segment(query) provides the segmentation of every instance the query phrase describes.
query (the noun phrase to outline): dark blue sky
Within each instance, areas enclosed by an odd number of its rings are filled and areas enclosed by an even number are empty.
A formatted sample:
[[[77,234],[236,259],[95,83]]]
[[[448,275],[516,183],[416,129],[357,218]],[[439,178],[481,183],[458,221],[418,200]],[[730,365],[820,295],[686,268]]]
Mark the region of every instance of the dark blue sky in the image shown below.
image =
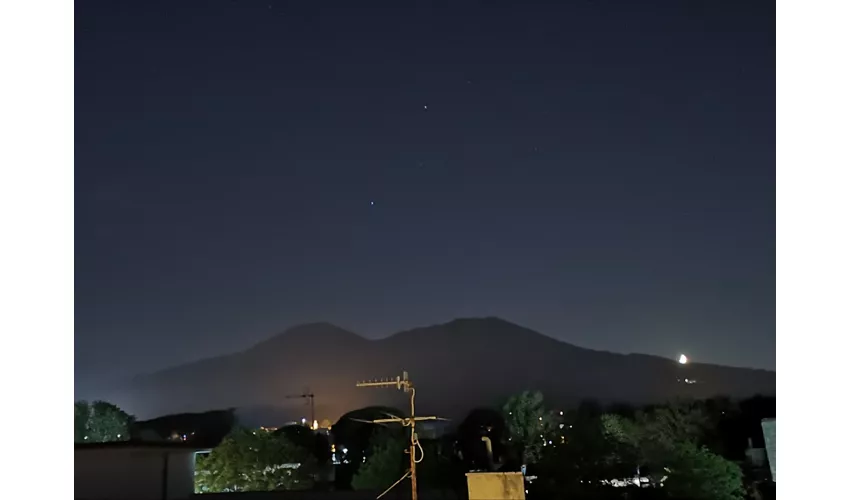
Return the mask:
[[[75,54],[76,282],[75,371],[78,390],[109,379],[239,349],[303,321],[327,320],[372,338],[457,317],[496,315],[577,345],[621,352],[645,352],[672,357],[682,351],[701,361],[775,369],[775,88],[774,3],[750,1],[636,1],[483,2],[173,1],[165,2],[77,1]]]

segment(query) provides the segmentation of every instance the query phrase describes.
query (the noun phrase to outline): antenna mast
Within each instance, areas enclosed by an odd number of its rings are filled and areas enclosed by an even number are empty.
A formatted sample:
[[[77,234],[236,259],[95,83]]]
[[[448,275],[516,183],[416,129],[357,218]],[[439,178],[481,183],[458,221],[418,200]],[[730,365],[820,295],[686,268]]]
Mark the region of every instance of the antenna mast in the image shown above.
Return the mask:
[[[411,500],[418,500],[417,489],[416,464],[424,459],[424,453],[415,430],[416,421],[435,420],[444,420],[435,416],[415,417],[415,389],[405,370],[402,375],[392,379],[358,382],[355,387],[394,388],[410,394],[410,416],[405,418],[396,417],[372,420],[371,423],[381,424],[388,423],[399,423],[406,427],[410,427],[410,441],[408,453],[410,461],[409,468],[402,477],[377,497],[378,500],[408,476],[411,480]],[[418,460],[416,456],[416,450],[417,446],[420,451]]]

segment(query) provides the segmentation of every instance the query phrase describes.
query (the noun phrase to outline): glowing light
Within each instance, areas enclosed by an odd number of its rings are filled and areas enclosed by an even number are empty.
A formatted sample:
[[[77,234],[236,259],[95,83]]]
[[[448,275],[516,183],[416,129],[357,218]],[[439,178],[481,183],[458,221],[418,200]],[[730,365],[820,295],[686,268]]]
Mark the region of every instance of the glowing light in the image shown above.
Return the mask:
[[[302,425],[306,425],[306,418],[302,418],[301,421]]]
[[[312,427],[313,430],[317,430],[319,426],[318,421],[314,419]]]
[[[689,361],[688,357],[686,355],[682,354],[681,354],[678,359],[678,362],[683,365],[688,363]]]

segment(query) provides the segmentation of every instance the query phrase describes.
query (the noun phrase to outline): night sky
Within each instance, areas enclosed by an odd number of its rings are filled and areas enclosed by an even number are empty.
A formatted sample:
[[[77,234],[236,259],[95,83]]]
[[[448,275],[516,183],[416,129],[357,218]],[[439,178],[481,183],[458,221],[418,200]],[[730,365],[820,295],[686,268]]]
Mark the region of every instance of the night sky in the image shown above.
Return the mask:
[[[75,379],[78,392],[125,376],[241,349],[298,323],[325,320],[372,338],[460,317],[498,316],[582,347],[676,357],[682,351],[696,361],[775,369],[775,38],[773,2],[707,0],[508,2],[233,1],[103,2],[76,1],[75,79],[76,269]]]

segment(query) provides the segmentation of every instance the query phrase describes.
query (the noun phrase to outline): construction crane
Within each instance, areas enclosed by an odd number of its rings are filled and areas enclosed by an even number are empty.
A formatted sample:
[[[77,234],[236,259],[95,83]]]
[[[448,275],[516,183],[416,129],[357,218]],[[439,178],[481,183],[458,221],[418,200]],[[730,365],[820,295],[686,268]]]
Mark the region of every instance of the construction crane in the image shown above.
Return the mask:
[[[314,394],[305,390],[302,394],[294,395],[287,395],[286,399],[309,399],[310,408],[311,416],[309,425],[311,429],[316,430],[316,426],[317,428],[315,417]]]
[[[359,420],[364,422],[377,424],[398,423],[405,427],[410,427],[410,441],[408,453],[409,457],[409,468],[402,477],[390,486],[376,498],[379,499],[409,476],[411,480],[411,500],[417,500],[417,488],[416,465],[424,459],[424,452],[415,431],[415,425],[416,421],[437,420],[448,420],[434,416],[415,417],[415,389],[405,370],[401,376],[397,376],[394,380],[390,379],[376,381],[358,382],[356,387],[395,388],[410,394],[410,416],[403,418],[387,414],[390,418],[371,420]],[[415,456],[417,447],[419,451],[419,458]]]

